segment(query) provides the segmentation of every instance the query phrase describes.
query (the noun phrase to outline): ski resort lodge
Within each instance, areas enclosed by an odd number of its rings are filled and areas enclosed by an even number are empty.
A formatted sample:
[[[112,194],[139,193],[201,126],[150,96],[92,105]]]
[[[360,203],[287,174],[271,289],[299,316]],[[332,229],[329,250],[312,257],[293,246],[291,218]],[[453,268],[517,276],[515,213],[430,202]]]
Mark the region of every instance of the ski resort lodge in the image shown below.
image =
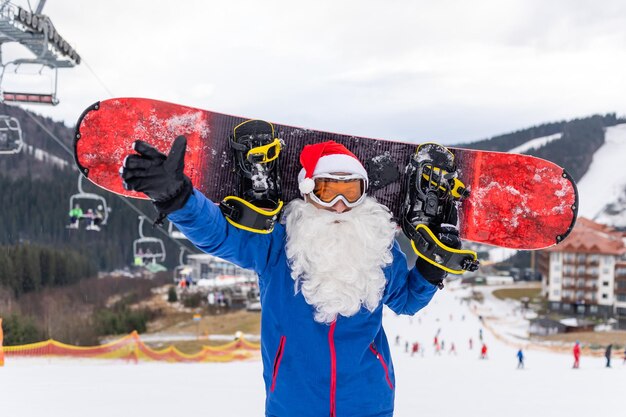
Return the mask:
[[[617,319],[619,329],[626,329],[626,253],[625,234],[605,225],[599,224],[585,218],[579,218],[575,227],[568,238],[561,244],[541,251],[539,255],[538,267],[542,277],[542,292],[548,301],[550,310],[566,315],[577,315],[583,317],[594,317],[606,320],[613,318]]]
[[[207,254],[195,254],[188,256],[185,272],[189,277],[195,286],[196,290],[205,293],[219,291],[228,295],[229,305],[240,306],[244,306],[257,300],[259,292],[257,276],[254,272],[239,267],[231,263],[214,256]],[[176,276],[175,281],[179,280],[182,276]]]

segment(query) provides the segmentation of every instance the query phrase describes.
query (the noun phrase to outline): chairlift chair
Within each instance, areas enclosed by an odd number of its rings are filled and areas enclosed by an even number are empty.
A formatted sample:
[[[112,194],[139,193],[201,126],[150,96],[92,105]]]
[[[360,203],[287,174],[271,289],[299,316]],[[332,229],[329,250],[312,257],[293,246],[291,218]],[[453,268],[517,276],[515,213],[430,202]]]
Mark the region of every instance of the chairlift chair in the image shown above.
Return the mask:
[[[48,61],[35,58],[37,59],[19,59],[1,65],[2,69],[0,72],[0,101],[10,103],[18,103],[39,104],[56,105],[60,102],[57,97],[58,68]],[[26,73],[19,73],[20,67],[32,65],[41,66],[37,74],[31,74],[43,79],[44,75],[43,72],[46,67],[53,71],[49,79],[51,84],[50,91],[33,91],[29,92],[18,89],[15,91],[7,91],[6,86],[7,74],[25,75]],[[12,68],[12,72],[8,72],[8,68]]]
[[[109,213],[111,210],[108,206],[105,198],[97,194],[84,192],[82,185],[83,174],[79,174],[78,181],[78,193],[71,196],[69,202],[69,206],[70,212],[78,203],[83,209],[83,206],[91,208],[95,211],[100,205],[102,208],[101,210],[103,217],[100,225],[106,225],[108,219]]]
[[[139,216],[139,239],[134,240],[133,245],[133,254],[134,258],[148,259],[157,262],[164,262],[166,258],[166,252],[164,244],[162,240],[154,237],[146,237],[143,233],[144,216]]]
[[[35,56],[26,58],[22,57],[5,63],[0,58],[0,102],[12,102],[55,105],[59,102],[57,98],[57,88],[58,68],[71,68],[81,63],[81,58],[68,42],[59,35],[49,17],[41,13],[46,0],[40,0],[39,5],[34,12],[12,4],[8,0],[3,0],[0,6],[0,47],[3,43],[16,42],[28,49]],[[25,92],[20,89],[14,91],[5,89],[4,76],[8,73],[6,68],[13,67],[16,74],[23,65],[33,65],[40,66],[39,75],[41,76],[45,67],[52,71],[52,79],[53,85],[52,92]]]
[[[24,144],[22,137],[22,129],[17,118],[6,115],[0,115],[0,154],[16,154],[20,152]]]

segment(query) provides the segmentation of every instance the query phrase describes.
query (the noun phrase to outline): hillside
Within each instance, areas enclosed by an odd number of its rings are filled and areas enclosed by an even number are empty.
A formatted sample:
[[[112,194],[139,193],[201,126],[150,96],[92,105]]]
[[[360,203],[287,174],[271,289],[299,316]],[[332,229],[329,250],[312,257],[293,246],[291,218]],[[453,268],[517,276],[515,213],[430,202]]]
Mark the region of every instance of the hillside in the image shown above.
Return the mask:
[[[560,122],[543,124],[474,142],[454,145],[465,148],[506,152],[510,151],[524,153],[552,161],[563,167],[571,174],[575,181],[579,181],[584,176],[592,162],[594,154],[605,142],[605,129],[626,122],[626,119],[617,117],[615,113],[605,115],[594,115],[589,117]],[[537,139],[550,137],[550,140],[544,140],[535,147],[519,148]]]
[[[76,250],[88,257],[97,270],[111,270],[132,264],[132,241],[138,237],[137,224],[137,213],[130,209],[122,200],[91,185],[88,181],[83,182],[85,191],[102,195],[112,209],[109,223],[101,233],[70,230],[67,229],[70,196],[77,192],[78,173],[74,168],[73,156],[66,151],[72,149],[73,129],[47,118],[30,113],[18,107],[0,104],[0,114],[5,114],[19,118],[22,127],[24,140],[27,145],[21,154],[0,156],[0,189],[4,190],[0,195],[0,245],[12,245],[30,243]],[[606,114],[565,121],[547,123],[478,141],[457,145],[467,148],[522,152],[551,160],[565,167],[577,181],[582,179],[591,165],[596,151],[604,146],[606,130],[625,121],[614,114]],[[165,238],[166,248],[170,254],[166,263],[171,267],[177,264],[178,247]],[[614,203],[605,210],[613,216],[623,211],[617,198],[621,194],[617,191]],[[148,202],[133,201],[145,214],[154,215],[154,210]],[[144,231],[147,235],[164,236],[145,225]],[[62,143],[63,147],[54,141],[52,136]]]
[[[83,320],[71,320],[72,312],[80,303],[73,301],[64,309],[61,303],[51,306],[47,295],[58,288],[68,300],[74,292],[85,295],[85,288],[95,285],[93,280],[85,280],[100,271],[109,271],[130,265],[132,261],[133,241],[138,238],[137,215],[121,198],[97,188],[87,181],[83,182],[84,191],[104,197],[111,210],[108,223],[101,232],[67,229],[70,197],[78,191],[78,174],[71,154],[73,130],[62,124],[27,112],[19,108],[0,105],[0,112],[19,118],[22,127],[24,140],[27,145],[19,155],[4,155],[0,157],[0,234],[0,295],[1,305],[13,307],[5,311],[0,307],[0,315],[20,313],[23,318],[12,316],[13,323],[23,329],[23,337],[36,339],[42,334],[49,338],[53,333],[67,340],[90,342],[99,335],[92,324],[105,319],[117,322],[136,319],[122,304],[112,317],[101,316],[98,303],[79,307],[84,311]],[[626,212],[626,171],[620,159],[626,150],[625,120],[609,114],[540,125],[460,146],[470,148],[525,153],[551,160],[565,167],[580,182],[581,213],[591,218],[599,212],[610,223],[623,219]],[[179,247],[152,228],[146,223],[144,234],[164,239],[168,253],[166,264],[171,268],[178,264]],[[530,255],[521,251],[511,262],[516,267],[528,267]],[[132,200],[133,204],[148,215],[155,216],[150,203]],[[400,238],[411,264],[415,258],[407,240]],[[129,292],[114,281],[110,281],[111,291]],[[111,330],[103,324],[99,330],[106,334]],[[55,308],[55,320],[46,312]],[[143,313],[141,320],[148,320],[149,314]],[[487,259],[481,247],[481,259]]]
[[[584,176],[578,183],[579,192],[582,198],[579,211],[579,215],[607,224],[621,228],[626,228],[626,166],[623,161],[626,154],[626,123],[607,128],[605,144],[594,154],[592,163]]]
[[[111,210],[108,223],[101,232],[67,229],[70,197],[78,192],[78,172],[74,167],[73,157],[50,136],[57,138],[71,153],[73,130],[60,123],[27,112],[18,107],[0,104],[0,113],[16,117],[20,122],[26,145],[19,155],[0,155],[0,218],[0,245],[39,244],[62,248],[78,250],[89,258],[96,269],[106,271],[130,265],[132,261],[132,243],[138,237],[138,214],[121,199],[94,186],[87,181],[82,182],[85,193],[94,193],[105,198]],[[165,263],[171,267],[178,264],[178,246],[169,241],[164,235],[150,228],[147,221],[143,232],[148,236],[154,235],[165,240],[166,250],[170,253]],[[132,201],[134,205],[149,216],[157,216],[150,203],[142,201]],[[96,204],[84,199],[84,205]]]
[[[612,114],[598,115],[565,122],[549,123],[471,143],[458,146],[528,154],[550,160],[565,168],[577,182],[580,203],[578,214],[602,223],[621,228],[626,228],[626,167],[623,163],[623,158],[626,153],[626,119]]]

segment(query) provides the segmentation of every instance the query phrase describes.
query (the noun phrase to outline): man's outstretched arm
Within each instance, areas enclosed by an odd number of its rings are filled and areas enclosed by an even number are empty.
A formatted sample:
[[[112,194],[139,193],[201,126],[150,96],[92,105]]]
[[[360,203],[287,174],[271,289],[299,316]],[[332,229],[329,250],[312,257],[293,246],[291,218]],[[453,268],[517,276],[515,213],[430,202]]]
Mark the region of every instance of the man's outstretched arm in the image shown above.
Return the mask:
[[[136,141],[132,147],[138,153],[129,155],[124,161],[120,173],[126,189],[142,192],[150,198],[159,214],[159,221],[167,215],[179,228],[199,249],[234,263],[242,267],[252,269],[259,273],[267,267],[269,254],[270,236],[245,232],[227,224],[217,206],[198,191],[193,189],[190,179],[184,174],[184,160],[186,149],[186,138],[180,135],[174,142],[168,156],[143,141]]]
[[[203,251],[247,269],[251,269],[260,274],[267,268],[271,252],[272,235],[248,232],[237,228],[228,223],[217,205],[204,196],[200,191],[194,190],[184,207],[168,215],[168,219],[173,222],[182,233],[197,247]]]
[[[438,288],[438,284],[442,281],[446,274],[444,271],[418,259],[414,267],[409,270],[406,264],[406,256],[402,252],[397,242],[394,242],[394,246],[392,249],[393,259],[393,263],[387,267],[385,272],[388,278],[387,284],[383,298],[383,302],[393,311],[398,314],[412,315],[427,305],[431,300]]]

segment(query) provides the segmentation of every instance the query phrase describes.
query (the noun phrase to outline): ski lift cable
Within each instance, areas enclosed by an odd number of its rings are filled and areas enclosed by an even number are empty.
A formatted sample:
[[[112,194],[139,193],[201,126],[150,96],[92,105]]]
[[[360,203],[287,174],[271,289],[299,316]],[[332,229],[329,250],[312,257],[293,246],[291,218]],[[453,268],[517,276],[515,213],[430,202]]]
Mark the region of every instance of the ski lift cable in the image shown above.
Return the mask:
[[[83,57],[81,61],[81,63],[85,65],[90,72],[98,82],[111,98],[116,96],[111,92],[111,91],[104,83],[102,80],[95,72],[89,64]]]
[[[28,111],[25,113],[51,138],[64,150],[73,158],[73,151],[66,145],[53,133],[45,126],[32,114]],[[115,96],[110,91],[99,76],[95,72],[88,63],[83,60],[82,61],[95,78],[111,97]],[[158,228],[160,232],[164,234],[180,248],[183,248],[193,253],[195,251],[171,236],[167,231],[162,228]],[[119,198],[127,205],[136,212],[149,220],[150,216],[148,216],[122,196],[116,195]],[[37,9],[37,13],[41,13],[46,0],[40,0]],[[1,4],[3,9],[7,5],[12,5],[11,0],[2,0]],[[28,7],[32,13],[33,8],[28,0]]]
[[[87,60],[83,56],[82,62],[98,82],[104,90],[108,93],[111,98],[116,97],[112,92],[105,84],[89,64]],[[188,246],[181,242],[177,239],[171,236],[171,234],[162,227],[156,227],[161,233],[165,234],[168,238],[176,243],[180,249],[186,250],[190,253],[196,253],[196,250],[192,249]],[[119,198],[128,206],[140,215],[147,219],[150,219],[150,217],[146,215],[139,209],[132,204],[128,199],[118,195],[115,195]]]
[[[68,147],[55,135],[30,113],[27,110],[26,114],[54,140],[60,146],[72,157],[74,156],[72,150]],[[197,252],[188,246],[171,236],[168,231],[161,227],[156,227],[160,232],[165,235],[180,248],[183,248],[187,250],[191,253]],[[89,64],[82,58],[82,62],[111,97],[115,97],[111,91],[98,76]],[[147,215],[129,201],[125,197],[114,194],[118,198],[138,214],[148,219],[151,217]]]
[[[73,158],[73,152],[55,135],[30,113],[31,112],[26,111],[26,114],[54,140],[60,146]],[[196,252],[188,246],[174,238],[170,236],[168,232],[162,227],[157,227],[158,230],[165,235],[180,248],[184,248],[188,250],[192,253]],[[147,219],[151,218],[130,202],[125,197],[115,194],[113,194],[117,197],[137,213]]]

